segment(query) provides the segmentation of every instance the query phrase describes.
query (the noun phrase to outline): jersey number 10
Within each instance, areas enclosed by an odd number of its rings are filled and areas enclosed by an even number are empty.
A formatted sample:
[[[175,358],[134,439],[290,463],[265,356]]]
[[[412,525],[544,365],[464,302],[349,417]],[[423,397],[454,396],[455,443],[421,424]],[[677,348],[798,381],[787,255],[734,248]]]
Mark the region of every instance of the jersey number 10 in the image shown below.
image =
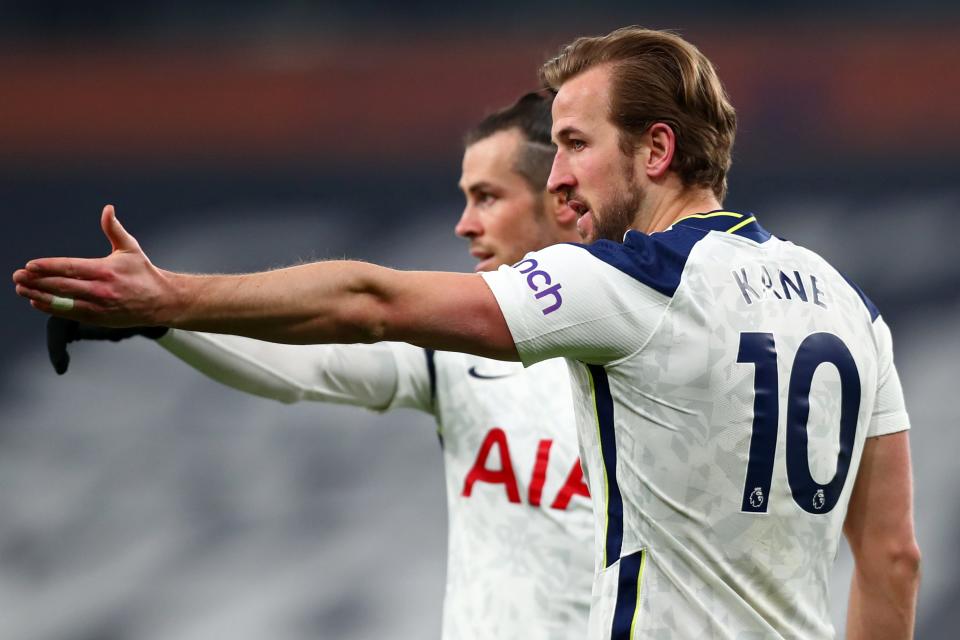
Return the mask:
[[[811,514],[826,514],[834,508],[842,491],[849,468],[856,433],[861,395],[860,377],[855,362],[846,345],[835,335],[828,333],[815,333],[803,340],[798,349],[790,374],[786,412],[786,459],[787,477],[794,501],[800,507]],[[754,391],[754,416],[741,512],[767,513],[776,450],[780,411],[778,373],[776,348],[773,333],[742,333],[737,362],[755,364]],[[808,420],[810,412],[809,399],[812,381],[817,368],[824,363],[834,364],[838,372],[841,385],[839,451],[835,475],[826,485],[814,481],[810,470],[808,452]]]

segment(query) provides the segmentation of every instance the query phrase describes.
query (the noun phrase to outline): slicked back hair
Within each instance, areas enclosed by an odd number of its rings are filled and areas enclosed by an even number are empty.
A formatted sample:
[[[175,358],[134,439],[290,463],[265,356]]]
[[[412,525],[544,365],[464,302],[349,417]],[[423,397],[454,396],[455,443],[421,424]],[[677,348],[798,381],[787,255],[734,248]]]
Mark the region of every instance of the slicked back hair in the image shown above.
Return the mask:
[[[463,146],[468,147],[501,131],[516,129],[521,133],[524,142],[515,159],[512,169],[525,179],[533,192],[538,194],[545,190],[556,149],[551,140],[552,117],[551,112],[553,94],[546,92],[533,92],[524,95],[511,105],[489,114],[479,123],[466,132]]]
[[[711,62],[693,45],[674,33],[632,26],[621,28],[601,37],[582,37],[563,47],[557,56],[547,61],[540,69],[540,77],[545,86],[557,91],[567,81],[596,66],[609,64],[612,68],[610,120],[620,131],[620,147],[625,154],[632,155],[637,139],[654,124],[660,122],[668,124],[676,135],[676,148],[671,167],[687,187],[710,188],[721,203],[725,197],[736,126],[736,114]]]

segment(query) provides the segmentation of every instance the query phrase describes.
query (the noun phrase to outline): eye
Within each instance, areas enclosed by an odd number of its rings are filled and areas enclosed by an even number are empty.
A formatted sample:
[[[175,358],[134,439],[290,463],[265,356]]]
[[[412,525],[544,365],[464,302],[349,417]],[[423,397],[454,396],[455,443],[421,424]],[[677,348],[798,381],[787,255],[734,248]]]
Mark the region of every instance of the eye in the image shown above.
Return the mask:
[[[569,147],[575,151],[581,151],[585,148],[586,144],[581,140],[575,139],[571,139],[569,142]]]
[[[494,194],[487,192],[479,192],[476,197],[476,204],[479,206],[487,206],[492,205],[496,201],[496,197]]]

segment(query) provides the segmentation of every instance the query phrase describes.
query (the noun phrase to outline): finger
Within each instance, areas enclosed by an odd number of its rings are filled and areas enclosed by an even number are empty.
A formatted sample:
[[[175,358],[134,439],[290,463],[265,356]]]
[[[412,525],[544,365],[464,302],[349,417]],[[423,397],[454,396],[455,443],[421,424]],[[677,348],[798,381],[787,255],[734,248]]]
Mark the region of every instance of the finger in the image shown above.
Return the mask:
[[[71,312],[77,307],[78,300],[69,296],[64,296],[37,289],[22,285],[16,285],[16,293],[20,296],[26,298],[32,303],[36,303],[50,309],[51,312],[64,317],[74,317]],[[63,307],[64,303],[70,307]]]
[[[99,324],[108,327],[110,314],[107,310],[93,303],[81,299],[74,300],[72,309],[68,310],[52,307],[53,296],[44,292],[34,290],[18,285],[17,294],[29,300],[31,306],[40,311],[56,316],[88,323]]]
[[[140,251],[140,247],[136,239],[124,229],[117,218],[115,212],[113,205],[106,205],[103,210],[101,217],[101,228],[111,244],[113,251]]]
[[[37,277],[19,282],[18,285],[28,289],[57,296],[88,300],[97,303],[105,303],[107,297],[105,287],[98,282],[53,276],[48,277]]]
[[[46,258],[34,259],[27,263],[24,269],[14,272],[14,282],[21,282],[17,278],[26,279],[48,276],[60,276],[88,280],[105,280],[109,272],[103,266],[102,259],[91,259],[58,257],[56,258]]]
[[[49,307],[53,302],[54,295],[44,291],[38,290],[26,285],[18,284],[16,287],[16,294],[29,300]]]

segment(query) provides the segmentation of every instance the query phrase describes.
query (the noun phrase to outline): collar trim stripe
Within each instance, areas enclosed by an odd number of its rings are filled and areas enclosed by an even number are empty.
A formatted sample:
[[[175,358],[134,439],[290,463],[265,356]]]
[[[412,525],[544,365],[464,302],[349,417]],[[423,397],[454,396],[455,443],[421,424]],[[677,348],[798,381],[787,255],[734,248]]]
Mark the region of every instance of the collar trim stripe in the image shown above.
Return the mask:
[[[733,233],[742,228],[752,223],[756,222],[756,216],[751,216],[751,217],[733,226],[726,230],[726,233]]]
[[[703,214],[692,214],[676,220],[673,224],[677,224],[679,222],[693,218],[701,219],[714,218],[712,217],[722,216],[738,218],[744,218],[743,214],[733,212],[721,211],[712,212]]]

